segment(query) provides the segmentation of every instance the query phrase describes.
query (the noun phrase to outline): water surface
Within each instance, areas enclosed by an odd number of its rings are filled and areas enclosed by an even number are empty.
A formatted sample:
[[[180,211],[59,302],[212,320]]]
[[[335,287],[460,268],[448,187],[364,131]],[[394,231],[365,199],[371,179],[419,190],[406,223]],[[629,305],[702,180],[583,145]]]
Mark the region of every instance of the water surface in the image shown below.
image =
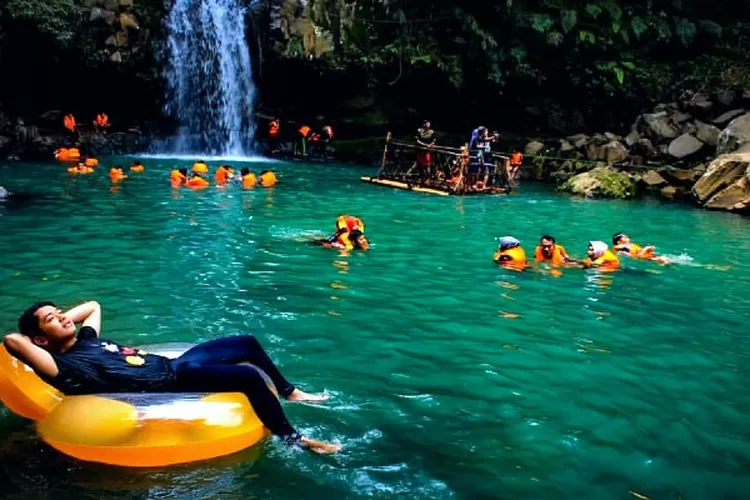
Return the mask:
[[[245,332],[255,333],[292,381],[307,390],[332,392],[332,401],[324,407],[285,405],[290,419],[299,429],[321,439],[341,440],[345,452],[330,458],[288,449],[275,441],[220,460],[155,471],[135,471],[77,462],[49,449],[34,436],[33,427],[0,408],[0,483],[7,498],[95,498],[115,494],[120,498],[504,498],[631,498],[630,490],[654,499],[745,499],[750,488],[750,392],[748,317],[750,310],[750,226],[746,218],[653,201],[591,201],[560,196],[544,186],[528,185],[514,196],[447,198],[396,191],[359,182],[375,169],[301,164],[257,164],[277,171],[281,181],[275,189],[171,190],[168,169],[188,162],[150,157],[145,172],[113,188],[106,173],[109,160],[93,175],[70,178],[59,164],[0,164],[0,185],[38,196],[24,204],[0,204],[2,266],[0,270],[0,325],[11,332],[22,309],[35,300],[52,299],[66,306],[94,298],[104,309],[103,336],[125,343],[194,342]],[[608,240],[616,231],[628,231],[640,244],[654,243],[660,252],[680,257],[680,264],[668,267],[627,260],[622,271],[604,276],[584,270],[565,270],[560,277],[541,268],[520,274],[498,269],[491,261],[496,236],[510,234],[520,238],[530,254],[540,235],[550,232],[575,256],[583,256],[588,239]],[[310,238],[327,235],[342,212],[363,217],[373,250],[348,256],[307,244]]]

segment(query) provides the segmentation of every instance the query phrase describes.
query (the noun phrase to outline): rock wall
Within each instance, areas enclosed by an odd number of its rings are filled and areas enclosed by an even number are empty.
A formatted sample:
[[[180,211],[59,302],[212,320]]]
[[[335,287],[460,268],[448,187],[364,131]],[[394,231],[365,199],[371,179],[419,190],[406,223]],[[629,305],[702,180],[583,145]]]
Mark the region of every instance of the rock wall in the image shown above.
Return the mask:
[[[138,18],[133,0],[85,0],[85,6],[90,10],[88,19],[90,24],[102,29],[102,38],[97,48],[100,54],[115,63],[120,63],[142,50],[149,40],[150,33],[147,28],[142,30]]]
[[[630,198],[639,193],[655,194],[667,199],[692,199],[701,207],[746,213],[750,204],[750,111],[750,88],[746,91],[730,90],[711,95],[700,93],[689,94],[683,101],[657,105],[652,112],[639,115],[625,137],[608,132],[590,135],[579,134],[552,141],[532,140],[523,150],[527,158],[526,177],[557,182],[561,191],[588,196]],[[625,182],[626,176],[632,183]]]

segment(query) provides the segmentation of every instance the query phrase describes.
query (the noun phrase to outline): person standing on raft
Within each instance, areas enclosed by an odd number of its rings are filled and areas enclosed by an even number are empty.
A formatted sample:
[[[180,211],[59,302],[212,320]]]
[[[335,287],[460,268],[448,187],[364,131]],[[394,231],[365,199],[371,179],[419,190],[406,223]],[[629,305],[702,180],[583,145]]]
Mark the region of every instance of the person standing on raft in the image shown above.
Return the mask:
[[[101,307],[96,301],[90,301],[63,312],[51,302],[39,302],[28,308],[21,316],[18,324],[20,333],[12,333],[5,336],[4,344],[9,353],[29,366],[43,380],[67,395],[81,395],[105,393],[152,392],[241,392],[245,394],[259,418],[269,430],[290,445],[294,445],[322,454],[335,453],[341,449],[340,445],[313,440],[298,433],[287,420],[280,403],[258,370],[251,366],[239,364],[248,362],[254,364],[269,376],[281,396],[289,401],[325,401],[329,396],[308,394],[299,390],[285,379],[253,335],[232,336],[205,342],[192,348],[174,360],[99,338],[101,322]],[[77,331],[76,323],[82,323]]]

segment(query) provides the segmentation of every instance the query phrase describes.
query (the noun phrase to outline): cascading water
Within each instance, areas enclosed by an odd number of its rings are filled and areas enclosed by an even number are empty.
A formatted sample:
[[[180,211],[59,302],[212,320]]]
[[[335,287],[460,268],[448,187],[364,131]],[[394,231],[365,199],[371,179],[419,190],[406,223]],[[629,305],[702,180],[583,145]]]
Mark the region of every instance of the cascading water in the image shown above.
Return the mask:
[[[165,72],[169,90],[165,112],[179,120],[179,131],[174,139],[160,146],[161,152],[196,155],[245,156],[252,153],[252,143],[255,130],[253,111],[255,95],[250,54],[246,40],[246,11],[239,0],[174,0],[168,19],[168,61]]]

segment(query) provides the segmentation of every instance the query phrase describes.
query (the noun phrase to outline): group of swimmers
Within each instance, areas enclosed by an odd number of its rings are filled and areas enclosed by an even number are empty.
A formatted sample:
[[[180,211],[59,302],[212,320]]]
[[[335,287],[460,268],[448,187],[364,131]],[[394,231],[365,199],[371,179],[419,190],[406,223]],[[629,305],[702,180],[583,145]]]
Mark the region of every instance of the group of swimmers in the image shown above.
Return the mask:
[[[67,168],[67,172],[72,175],[82,175],[94,173],[96,167],[99,165],[99,161],[95,158],[78,159],[76,162]],[[112,182],[116,183],[129,177],[128,176],[120,165],[113,165],[109,171],[109,176]],[[138,161],[133,161],[128,171],[135,173],[141,173],[145,171],[144,165]],[[66,162],[70,160],[62,160]]]
[[[604,241],[590,241],[587,250],[587,258],[578,260],[571,257],[563,246],[558,244],[553,236],[543,235],[534,252],[534,262],[547,263],[557,267],[572,267],[597,268],[606,271],[618,270],[620,266],[620,256],[627,256],[631,258],[656,262],[662,264],[668,264],[672,262],[667,258],[656,254],[654,245],[641,246],[633,242],[626,233],[618,232],[612,236],[612,251]],[[493,260],[505,268],[519,271],[528,267],[529,263],[524,250],[519,240],[511,235],[498,238],[498,248],[494,255]]]
[[[642,246],[633,242],[625,232],[618,232],[612,236],[612,251],[604,241],[590,241],[587,250],[587,258],[580,260],[571,257],[563,245],[558,244],[553,236],[547,235],[542,236],[534,251],[534,262],[551,264],[556,267],[571,267],[596,268],[606,271],[620,269],[620,255],[636,259],[652,261],[661,264],[670,264],[672,261],[666,257],[657,255],[653,245]],[[356,249],[369,250],[369,242],[364,234],[365,228],[363,221],[357,217],[349,215],[342,215],[337,218],[334,232],[328,239],[316,239],[312,243],[325,247],[348,251]],[[529,261],[520,241],[512,236],[497,237],[498,247],[493,257],[494,261],[505,268],[520,271],[529,267]]]
[[[251,189],[255,187],[259,184],[264,187],[273,187],[278,181],[277,177],[272,171],[266,170],[260,171],[259,180],[255,173],[250,171],[247,167],[242,168],[238,176],[230,165],[221,165],[217,169],[214,175],[214,180],[217,186],[223,186],[231,182],[237,183],[241,183],[244,189]],[[186,168],[178,169],[173,169],[170,174],[170,180],[173,188],[184,186],[195,189],[201,189],[210,187],[210,183],[206,178],[209,174],[209,168],[205,161],[194,162],[190,175]]]

